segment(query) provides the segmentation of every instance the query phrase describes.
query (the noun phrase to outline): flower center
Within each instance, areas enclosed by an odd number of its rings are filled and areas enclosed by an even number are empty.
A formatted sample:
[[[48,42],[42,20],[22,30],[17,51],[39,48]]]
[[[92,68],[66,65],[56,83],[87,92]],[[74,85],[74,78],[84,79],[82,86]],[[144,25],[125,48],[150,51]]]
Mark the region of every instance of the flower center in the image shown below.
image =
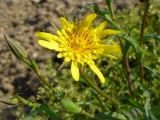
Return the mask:
[[[93,42],[93,40],[92,40],[94,37],[92,33],[92,30],[84,27],[79,28],[77,25],[77,29],[74,28],[70,35],[68,36],[70,36],[68,40],[69,46],[74,50],[78,50],[80,52],[81,50],[81,52],[85,50],[86,49],[90,48],[92,46],[90,46]]]

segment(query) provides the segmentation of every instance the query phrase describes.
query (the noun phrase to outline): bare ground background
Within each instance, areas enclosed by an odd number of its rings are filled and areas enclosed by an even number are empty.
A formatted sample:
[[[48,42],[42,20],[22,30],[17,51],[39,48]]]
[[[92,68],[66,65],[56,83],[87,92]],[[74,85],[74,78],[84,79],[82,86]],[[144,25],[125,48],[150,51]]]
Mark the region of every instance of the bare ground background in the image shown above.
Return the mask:
[[[79,11],[81,7],[87,3],[95,3],[99,5],[102,9],[108,9],[105,5],[105,0],[0,0],[0,97],[13,95],[17,93],[22,93],[23,97],[27,99],[33,99],[37,93],[37,89],[40,84],[38,79],[30,69],[23,63],[17,60],[11,52],[4,38],[3,33],[6,33],[9,37],[18,42],[24,47],[27,52],[30,59],[34,59],[38,64],[42,70],[45,70],[45,65],[47,58],[52,58],[53,62],[57,62],[55,55],[57,54],[53,51],[46,51],[41,48],[37,43],[37,38],[33,35],[37,31],[45,31],[53,33],[55,32],[54,28],[50,24],[47,19],[48,16],[57,26],[60,26],[59,17],[63,16],[63,12],[70,18],[78,11]],[[11,114],[13,109],[14,110],[18,108],[15,106],[11,106],[0,103],[0,120],[15,120],[16,118]],[[124,9],[132,5],[136,5],[140,2],[137,0],[114,0],[114,10],[120,9]],[[28,112],[27,110],[26,108],[26,112]]]

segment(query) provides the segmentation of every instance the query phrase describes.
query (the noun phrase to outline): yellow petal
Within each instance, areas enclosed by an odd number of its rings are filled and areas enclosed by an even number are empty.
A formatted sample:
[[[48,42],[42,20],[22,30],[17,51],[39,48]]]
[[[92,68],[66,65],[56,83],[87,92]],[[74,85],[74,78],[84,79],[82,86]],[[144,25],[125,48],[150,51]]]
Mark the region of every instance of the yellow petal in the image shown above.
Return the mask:
[[[100,32],[106,27],[107,23],[105,20],[104,22],[102,22],[98,27],[97,26],[95,30],[96,30],[98,34]]]
[[[108,35],[115,34],[120,34],[121,32],[121,31],[109,29],[105,29],[107,30],[103,30],[100,34],[100,39],[102,39]]]
[[[68,27],[70,24],[65,18],[61,17],[60,20],[62,25],[62,29],[64,29],[68,28]]]
[[[114,44],[112,45],[105,45],[104,48],[103,54],[107,54],[118,53],[119,56],[121,56],[121,52],[120,47],[119,45]]]
[[[38,43],[42,46],[46,48],[56,50],[58,47],[58,43],[54,42],[55,41],[51,42],[46,41],[42,40],[39,40]]]
[[[89,27],[93,21],[96,17],[98,15],[94,14],[89,14],[84,21],[83,25],[86,27]]]
[[[102,54],[102,55],[110,58],[117,59],[115,56],[108,54]]]
[[[71,68],[71,73],[74,79],[77,81],[79,80],[79,72],[78,63],[74,61],[72,61]]]
[[[51,41],[58,38],[58,37],[52,34],[44,32],[36,32],[35,36],[36,36],[41,39]]]
[[[62,58],[63,57],[62,53],[59,53],[57,56],[58,58]]]
[[[68,62],[72,59],[70,57],[65,57],[65,62]]]
[[[103,75],[99,69],[93,64],[89,64],[90,68],[96,73],[100,80],[102,84],[105,83],[105,79]]]

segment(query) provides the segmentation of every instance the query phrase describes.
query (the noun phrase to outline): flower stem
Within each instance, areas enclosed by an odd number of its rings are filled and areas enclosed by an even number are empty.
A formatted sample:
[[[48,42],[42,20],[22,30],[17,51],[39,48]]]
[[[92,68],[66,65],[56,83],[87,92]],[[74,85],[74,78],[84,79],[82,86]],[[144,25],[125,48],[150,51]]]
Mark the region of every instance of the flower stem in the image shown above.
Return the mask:
[[[107,5],[110,12],[111,17],[114,22],[115,18],[115,17],[113,9],[113,5],[112,0],[106,0]]]
[[[145,7],[144,15],[142,21],[141,29],[140,40],[140,46],[143,47],[144,37],[145,21],[147,16],[147,12],[148,14],[150,4],[149,3],[150,0],[145,0],[145,2],[144,2],[146,6]]]
[[[145,0],[145,2],[144,2],[146,6],[145,7],[144,15],[142,21],[141,29],[140,40],[140,45],[142,48],[143,49],[144,35],[145,23],[148,11],[149,11],[150,1],[151,0]],[[140,67],[140,79],[142,83],[146,82],[144,80],[144,73],[143,66],[143,62],[141,59],[139,63]]]
[[[134,89],[132,84],[132,80],[130,76],[130,68],[127,55],[127,52],[123,50],[124,55],[123,53],[124,57],[123,58],[126,71],[126,78],[128,82],[129,90],[132,96],[133,94],[134,96]],[[124,47],[120,38],[119,39],[121,47],[122,49]]]
[[[55,92],[59,92],[54,88],[49,84],[49,83],[43,76],[43,74],[42,76],[38,70],[38,72],[36,71],[35,70],[32,65],[28,59],[23,59],[23,63],[24,61],[28,66],[32,67],[31,68],[36,74],[39,78],[45,85],[49,87],[49,89],[50,89]]]
[[[106,98],[110,100],[120,106],[121,104],[119,101],[114,98],[112,98],[112,97],[108,95],[96,86],[88,76],[83,72],[82,75],[83,77],[89,85],[101,95]]]
[[[129,90],[132,96],[134,93],[134,91],[132,83],[132,79],[130,77],[130,69],[127,55],[125,55],[124,58],[125,65],[126,73],[126,77],[128,81]]]

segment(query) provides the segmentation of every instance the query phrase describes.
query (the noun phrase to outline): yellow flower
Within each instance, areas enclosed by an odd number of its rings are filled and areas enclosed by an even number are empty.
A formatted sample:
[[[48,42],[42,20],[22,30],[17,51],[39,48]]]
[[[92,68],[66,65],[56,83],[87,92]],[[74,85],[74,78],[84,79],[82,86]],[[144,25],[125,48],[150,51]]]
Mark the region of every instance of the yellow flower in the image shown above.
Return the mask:
[[[79,80],[79,67],[78,63],[79,63],[83,66],[85,65],[83,64],[88,64],[92,70],[96,73],[102,83],[105,83],[105,79],[101,72],[96,66],[94,62],[94,60],[98,58],[100,55],[109,57],[110,58],[117,58],[114,56],[110,54],[114,53],[118,53],[119,56],[121,53],[119,45],[109,40],[104,39],[107,35],[114,34],[118,34],[122,33],[119,31],[108,29],[104,29],[107,23],[106,22],[102,22],[98,27],[94,28],[92,26],[93,21],[96,17],[98,15],[94,14],[89,14],[85,19],[84,21],[78,21],[78,23],[77,24],[72,21],[72,22],[67,21],[66,18],[62,17],[60,19],[62,25],[62,29],[61,30],[57,29],[56,33],[58,35],[54,35],[49,33],[42,32],[38,32],[35,34],[38,38],[42,39],[38,41],[39,44],[44,47],[53,50],[57,51],[60,53],[56,56],[59,58],[64,57],[65,62],[72,61],[71,66],[71,73],[74,79],[77,81]],[[110,42],[110,45],[105,43]]]

